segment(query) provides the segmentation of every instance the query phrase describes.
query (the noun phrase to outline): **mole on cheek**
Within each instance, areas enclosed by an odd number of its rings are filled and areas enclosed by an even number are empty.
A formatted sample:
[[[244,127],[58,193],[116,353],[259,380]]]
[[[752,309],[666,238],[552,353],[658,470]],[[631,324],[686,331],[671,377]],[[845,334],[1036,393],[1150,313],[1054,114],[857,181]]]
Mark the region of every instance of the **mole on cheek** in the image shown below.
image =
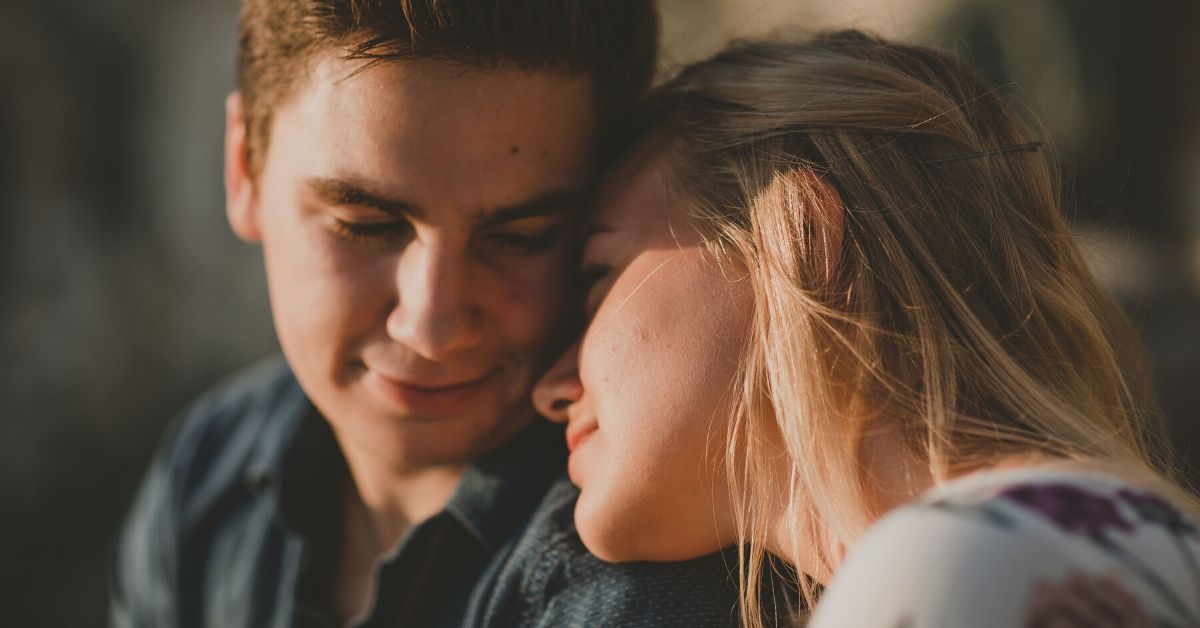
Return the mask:
[[[520,147],[515,145],[510,147],[509,151],[511,155],[516,155],[520,153]]]

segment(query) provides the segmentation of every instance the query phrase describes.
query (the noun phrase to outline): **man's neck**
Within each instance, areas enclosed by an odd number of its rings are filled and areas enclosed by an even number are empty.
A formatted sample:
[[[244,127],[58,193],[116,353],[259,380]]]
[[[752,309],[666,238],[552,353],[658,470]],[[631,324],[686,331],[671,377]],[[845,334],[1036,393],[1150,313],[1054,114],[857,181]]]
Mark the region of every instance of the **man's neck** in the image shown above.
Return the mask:
[[[370,605],[374,587],[374,568],[383,556],[394,549],[407,530],[443,510],[458,484],[467,465],[450,465],[430,467],[402,473],[387,464],[380,464],[370,456],[346,449],[344,453],[350,472],[341,506],[341,532],[331,595],[332,609],[340,625],[363,612]]]
[[[394,547],[409,528],[436,514],[444,508],[455,490],[466,468],[465,464],[441,465],[401,471],[368,456],[345,452],[349,468],[351,485],[345,505],[347,509],[359,511],[355,513],[346,512],[350,520],[357,520],[359,531],[369,533],[378,556]]]

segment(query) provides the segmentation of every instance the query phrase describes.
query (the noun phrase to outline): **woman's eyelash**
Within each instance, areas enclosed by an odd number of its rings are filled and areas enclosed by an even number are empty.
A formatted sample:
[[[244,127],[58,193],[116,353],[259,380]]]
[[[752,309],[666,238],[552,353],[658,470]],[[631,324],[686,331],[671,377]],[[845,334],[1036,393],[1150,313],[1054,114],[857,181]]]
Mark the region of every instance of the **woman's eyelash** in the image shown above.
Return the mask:
[[[611,272],[612,267],[604,264],[591,263],[583,266],[580,271],[580,285],[584,293],[590,292],[592,288]]]

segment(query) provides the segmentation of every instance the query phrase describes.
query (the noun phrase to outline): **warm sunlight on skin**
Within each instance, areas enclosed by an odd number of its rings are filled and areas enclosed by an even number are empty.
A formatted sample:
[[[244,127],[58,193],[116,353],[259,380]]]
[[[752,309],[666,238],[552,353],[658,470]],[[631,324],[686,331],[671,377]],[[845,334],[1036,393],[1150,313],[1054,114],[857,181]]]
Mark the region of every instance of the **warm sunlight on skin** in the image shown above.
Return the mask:
[[[671,193],[664,179],[666,163],[652,142],[625,160],[604,185],[584,250],[582,271],[594,280],[586,303],[593,320],[580,344],[561,359],[540,383],[534,397],[540,411],[555,420],[567,423],[570,477],[583,491],[576,508],[576,521],[582,540],[593,553],[606,560],[681,560],[708,554],[734,541],[723,463],[728,411],[726,406],[750,326],[753,308],[751,288],[742,271],[721,267],[704,245],[689,215],[687,201]]]
[[[729,401],[756,307],[747,272],[728,259],[719,260],[703,243],[687,202],[668,185],[670,172],[658,141],[652,137],[625,159],[607,179],[589,225],[582,260],[582,273],[590,285],[586,302],[591,321],[585,335],[541,380],[533,393],[537,409],[552,420],[567,423],[570,478],[582,489],[575,516],[582,540],[593,553],[607,560],[678,560],[698,557],[735,541],[725,470]],[[811,513],[806,504],[787,504],[781,492],[781,500],[765,516],[768,548],[824,583],[845,554],[843,546],[833,546],[813,517],[797,519],[796,513]],[[932,482],[907,455],[898,435],[891,429],[873,429],[861,452],[881,513],[909,500]],[[785,487],[791,470],[782,435],[775,432],[779,447],[774,483]]]

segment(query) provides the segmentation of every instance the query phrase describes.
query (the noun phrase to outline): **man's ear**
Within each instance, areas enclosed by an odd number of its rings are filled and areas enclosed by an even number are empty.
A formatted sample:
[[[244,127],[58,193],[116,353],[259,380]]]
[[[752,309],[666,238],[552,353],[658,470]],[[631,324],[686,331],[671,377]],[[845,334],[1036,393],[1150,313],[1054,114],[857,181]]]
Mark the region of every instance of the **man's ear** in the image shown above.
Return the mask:
[[[232,229],[238,237],[248,242],[257,242],[261,240],[261,231],[255,181],[250,170],[247,156],[246,129],[241,92],[234,90],[226,99],[225,165],[224,174],[227,199],[226,211],[228,220]]]

